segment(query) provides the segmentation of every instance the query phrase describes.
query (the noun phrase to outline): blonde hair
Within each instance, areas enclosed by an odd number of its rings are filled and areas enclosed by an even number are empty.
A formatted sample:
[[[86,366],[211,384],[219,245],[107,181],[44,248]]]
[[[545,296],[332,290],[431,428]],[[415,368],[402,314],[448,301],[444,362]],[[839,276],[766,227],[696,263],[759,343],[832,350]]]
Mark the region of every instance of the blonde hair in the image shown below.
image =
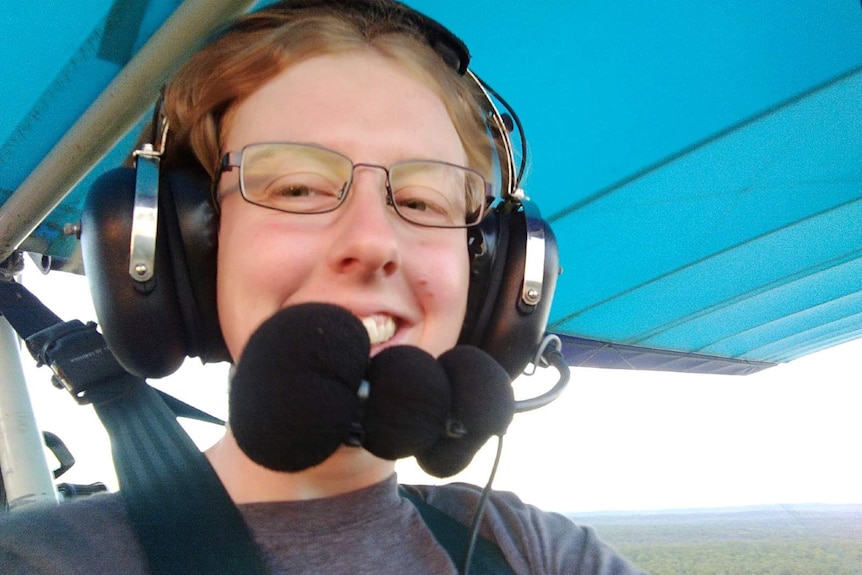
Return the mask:
[[[363,1],[363,10],[345,9],[345,3],[282,2],[242,18],[217,40],[199,52],[185,64],[166,88],[164,104],[170,130],[165,160],[166,165],[188,162],[191,154],[213,178],[219,166],[224,131],[234,107],[258,88],[294,63],[311,57],[363,49],[372,49],[400,64],[431,88],[441,98],[462,141],[470,167],[480,172],[490,181],[495,147],[486,130],[482,93],[474,81],[460,74],[443,60],[413,27],[405,25],[404,14],[410,9],[389,0]]]

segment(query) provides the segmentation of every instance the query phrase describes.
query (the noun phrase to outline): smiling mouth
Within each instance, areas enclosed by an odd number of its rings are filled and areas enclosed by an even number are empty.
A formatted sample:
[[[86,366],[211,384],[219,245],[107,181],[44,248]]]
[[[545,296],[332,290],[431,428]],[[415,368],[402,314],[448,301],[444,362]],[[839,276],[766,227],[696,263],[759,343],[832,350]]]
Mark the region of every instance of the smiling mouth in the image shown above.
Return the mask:
[[[392,317],[386,316],[373,316],[371,317],[366,317],[361,320],[368,333],[369,339],[372,346],[384,343],[390,340],[394,335],[396,331],[396,322]]]

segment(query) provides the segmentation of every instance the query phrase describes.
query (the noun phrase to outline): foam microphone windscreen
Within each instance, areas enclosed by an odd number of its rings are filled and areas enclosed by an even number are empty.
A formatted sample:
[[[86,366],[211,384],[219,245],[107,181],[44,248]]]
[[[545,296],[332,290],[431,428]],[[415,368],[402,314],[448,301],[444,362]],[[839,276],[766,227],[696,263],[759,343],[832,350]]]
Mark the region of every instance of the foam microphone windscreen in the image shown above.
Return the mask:
[[[420,348],[409,346],[394,346],[383,350],[372,359],[368,377],[370,384],[370,394],[364,407],[364,419],[365,439],[363,445],[369,452],[383,459],[393,460],[414,455],[429,448],[444,432],[452,401],[452,395],[448,377],[441,364],[432,356]]]
[[[461,471],[471,462],[474,455],[491,436],[504,434],[514,415],[515,403],[510,379],[506,370],[489,355],[477,347],[462,345],[456,347],[440,356],[439,361],[446,372],[452,387],[452,417],[464,429],[461,437],[444,437],[429,449],[417,455],[417,462],[426,472],[437,477],[448,477]]]
[[[229,395],[230,425],[239,446],[252,460],[265,467],[279,471],[299,471],[323,462],[349,437],[351,423],[358,418],[356,394],[367,369],[370,345],[366,330],[360,321],[347,310],[333,305],[313,303],[292,306],[280,311],[263,323],[251,336],[236,367]]]
[[[489,354],[477,347],[461,344],[439,356],[439,361],[447,374],[453,389],[453,413],[466,427],[468,434],[488,437],[505,433],[514,416],[515,402],[510,377],[503,367]]]

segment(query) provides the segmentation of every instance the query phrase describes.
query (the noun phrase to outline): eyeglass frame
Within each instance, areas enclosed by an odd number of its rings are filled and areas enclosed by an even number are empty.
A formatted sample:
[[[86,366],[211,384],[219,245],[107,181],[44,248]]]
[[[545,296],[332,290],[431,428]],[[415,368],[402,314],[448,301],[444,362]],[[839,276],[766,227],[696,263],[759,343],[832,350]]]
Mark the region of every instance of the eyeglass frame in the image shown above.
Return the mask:
[[[343,205],[347,198],[354,180],[355,170],[359,167],[381,169],[385,175],[386,202],[405,222],[425,228],[450,229],[461,229],[470,228],[480,225],[491,205],[496,199],[492,185],[478,170],[465,166],[440,160],[414,159],[395,162],[388,166],[365,162],[355,162],[344,154],[323,146],[311,143],[284,141],[269,141],[246,144],[239,150],[225,152],[222,156],[212,186],[213,202],[218,208],[221,198],[237,191],[232,191],[225,194],[218,194],[218,187],[223,173],[238,169],[239,192],[243,200],[253,205],[281,212],[302,215],[313,215],[334,212]],[[260,203],[249,198],[246,192],[243,174],[243,160],[245,151],[252,146],[281,144],[303,146],[331,153],[347,160],[351,167],[349,178],[344,184],[344,192],[335,205],[325,210],[309,212],[288,210]],[[390,170],[399,165],[417,162],[449,166],[471,173],[480,178],[485,190],[484,201],[478,201],[478,209],[470,213],[478,213],[474,221],[460,225],[437,225],[422,223],[411,219],[399,210],[390,181]]]

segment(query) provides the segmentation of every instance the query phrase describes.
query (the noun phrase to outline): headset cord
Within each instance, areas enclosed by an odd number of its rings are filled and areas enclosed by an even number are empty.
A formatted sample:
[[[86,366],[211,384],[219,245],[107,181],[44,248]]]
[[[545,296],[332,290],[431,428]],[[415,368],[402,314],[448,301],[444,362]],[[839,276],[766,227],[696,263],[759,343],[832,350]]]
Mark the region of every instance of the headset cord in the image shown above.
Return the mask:
[[[469,575],[471,563],[475,549],[483,514],[487,506],[487,503],[501,458],[503,443],[503,434],[497,435],[497,448],[494,462],[487,482],[483,489],[473,518],[468,546],[465,555],[461,575]]]
[[[558,398],[567,385],[570,379],[570,369],[563,355],[559,350],[561,344],[557,336],[545,339],[534,363],[539,364],[541,358],[541,363],[556,368],[560,375],[559,379],[552,389],[536,398],[516,402],[516,413],[532,410],[544,406]],[[473,518],[467,550],[465,554],[461,575],[469,575],[470,567],[478,538],[481,522],[498,468],[501,459],[504,435],[497,435],[498,442],[494,462],[487,482],[483,489]]]

